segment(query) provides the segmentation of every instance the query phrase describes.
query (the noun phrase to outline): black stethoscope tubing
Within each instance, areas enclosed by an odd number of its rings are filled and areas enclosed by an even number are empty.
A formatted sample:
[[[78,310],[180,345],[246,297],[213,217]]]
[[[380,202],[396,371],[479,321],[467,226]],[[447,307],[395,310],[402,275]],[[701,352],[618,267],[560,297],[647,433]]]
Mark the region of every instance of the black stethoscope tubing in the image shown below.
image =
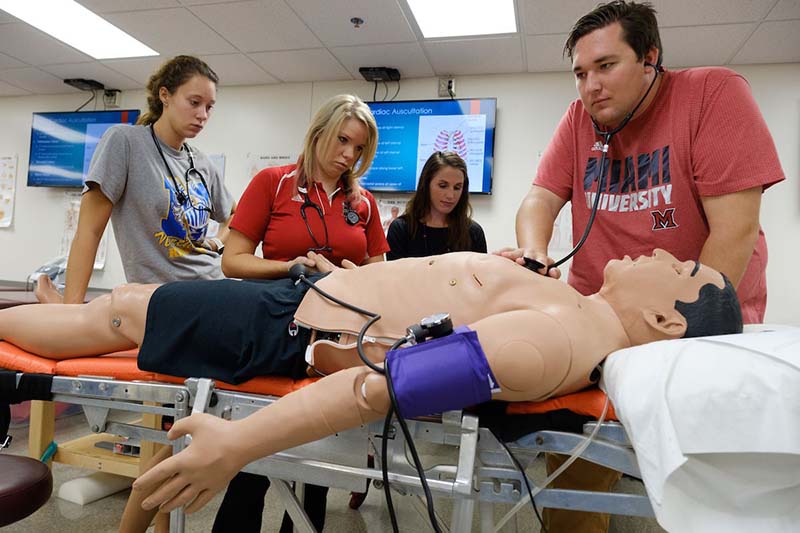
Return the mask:
[[[311,200],[307,190],[301,189],[300,191],[304,198],[304,202],[300,207],[300,214],[303,221],[315,247],[310,249],[311,251],[318,252],[326,251],[331,252],[333,251],[329,244],[329,235],[328,228],[322,208]],[[309,206],[317,212],[322,223],[325,237],[324,245],[321,246],[312,231],[305,211]]]
[[[333,251],[329,244],[329,237],[328,228],[322,207],[311,200],[307,188],[298,187],[299,193],[303,196],[304,200],[300,208],[300,213],[301,217],[304,222],[308,232],[316,246],[312,251],[326,251],[331,252]],[[325,246],[320,246],[310,227],[305,210],[309,207],[313,208],[318,214],[321,220],[323,226],[325,237]],[[359,222],[359,214],[350,205],[349,201],[345,201],[343,205],[343,217],[348,225],[353,226]]]
[[[193,154],[188,144],[184,143],[183,146],[187,153],[189,158],[189,168],[187,169],[184,177],[186,182],[186,193],[181,189],[174,174],[169,165],[154,131],[154,125],[150,124],[150,130],[151,136],[164,165],[175,189],[178,202],[182,205],[188,200],[192,209],[198,209],[194,204],[189,189],[190,175],[193,171],[198,177],[210,198],[211,194],[206,181],[202,173],[195,167]],[[209,208],[201,206],[201,210],[211,211]]]

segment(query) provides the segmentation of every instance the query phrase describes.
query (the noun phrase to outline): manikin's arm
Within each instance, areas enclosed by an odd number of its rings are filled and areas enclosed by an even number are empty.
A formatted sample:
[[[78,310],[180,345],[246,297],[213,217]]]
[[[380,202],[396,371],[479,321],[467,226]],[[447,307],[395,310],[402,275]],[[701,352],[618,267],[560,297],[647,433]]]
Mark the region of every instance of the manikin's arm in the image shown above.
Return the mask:
[[[159,506],[166,512],[182,505],[190,504],[185,510],[190,513],[201,508],[247,464],[262,457],[354,427],[380,419],[388,410],[389,402],[384,378],[364,366],[340,371],[302,389],[283,397],[272,404],[241,420],[231,422],[206,414],[190,416],[175,423],[168,436],[171,440],[191,433],[192,443],[182,452],[168,459],[141,476],[134,484],[135,490],[148,493],[159,487],[155,492],[144,500],[143,507],[149,509]],[[364,382],[366,395],[361,394]]]
[[[727,275],[735,287],[739,284],[750,260],[759,232],[759,218],[762,186],[721,196],[700,198],[709,224],[710,233],[701,251],[699,261]]]
[[[284,397],[244,419],[232,422],[208,415],[195,415],[177,422],[168,435],[172,439],[191,433],[192,441],[186,450],[167,460],[142,476],[134,484],[135,489],[148,493],[159,487],[143,504],[146,509],[161,505],[164,512],[188,503],[187,512],[192,512],[202,507],[245,465],[259,458],[354,427],[380,419],[387,411],[390,403],[384,377],[363,366],[337,372],[311,385]],[[487,318],[471,326],[478,335],[496,379],[503,390],[496,398],[510,400],[527,400],[545,396],[562,381],[570,362],[569,339],[559,334],[551,319],[533,311],[515,311]],[[545,339],[543,344],[532,340]]]

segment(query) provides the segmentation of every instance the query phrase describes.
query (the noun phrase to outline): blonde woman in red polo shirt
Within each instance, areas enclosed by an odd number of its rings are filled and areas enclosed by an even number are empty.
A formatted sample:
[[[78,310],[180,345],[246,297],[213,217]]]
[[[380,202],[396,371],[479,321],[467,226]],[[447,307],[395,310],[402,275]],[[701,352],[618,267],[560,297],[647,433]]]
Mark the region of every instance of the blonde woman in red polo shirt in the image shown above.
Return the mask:
[[[232,223],[222,262],[223,273],[229,277],[256,279],[277,279],[287,277],[289,268],[297,262],[313,268],[316,264],[306,256],[310,250],[321,254],[338,266],[346,259],[358,265],[381,261],[389,248],[382,227],[375,200],[371,194],[359,186],[358,179],[370,167],[376,151],[378,134],[374,117],[366,104],[355,95],[339,95],[328,100],[316,113],[306,134],[302,152],[296,164],[262,170],[251,181],[240,200]],[[269,486],[268,478],[240,472],[231,482],[215,521],[213,531],[260,532],[265,492]],[[325,516],[327,487],[306,485],[305,509],[316,529],[322,532]],[[285,514],[280,532],[292,532],[292,523]],[[260,243],[263,259],[254,253]]]
[[[358,179],[371,165],[377,145],[377,127],[368,106],[355,95],[339,95],[328,100],[315,115],[306,134],[302,152],[296,164],[262,170],[254,177],[241,198],[233,221],[222,264],[223,272],[230,277],[272,279],[287,277],[289,267],[299,262],[313,268],[313,262],[305,256],[309,250],[320,253],[339,266],[345,258],[358,265],[383,260],[383,255],[388,249],[373,196],[358,185]],[[260,242],[263,258],[256,257],[254,253]]]

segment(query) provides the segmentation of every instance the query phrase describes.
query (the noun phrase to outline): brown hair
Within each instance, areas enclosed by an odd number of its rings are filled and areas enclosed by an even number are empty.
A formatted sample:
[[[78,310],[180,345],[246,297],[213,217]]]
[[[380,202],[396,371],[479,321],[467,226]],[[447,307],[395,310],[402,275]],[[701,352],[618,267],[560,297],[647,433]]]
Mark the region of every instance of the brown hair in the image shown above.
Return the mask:
[[[408,225],[412,238],[416,237],[422,222],[429,213],[431,208],[430,191],[432,179],[442,168],[451,167],[461,171],[464,177],[462,192],[458,202],[451,212],[447,215],[448,229],[448,247],[450,251],[467,251],[471,249],[472,244],[469,231],[472,221],[472,210],[469,200],[469,182],[466,162],[455,152],[444,152],[436,151],[428,158],[421,172],[416,192],[407,204],[403,217]]]
[[[594,31],[608,26],[616,22],[620,23],[624,40],[635,52],[638,60],[643,60],[651,49],[655,47],[659,52],[659,65],[663,57],[663,52],[655,10],[649,2],[640,3],[622,0],[617,0],[596,6],[593,10],[579,19],[575,24],[569,34],[564,47],[564,54],[571,58],[578,40],[584,36]]]
[[[149,79],[146,87],[148,110],[139,117],[137,124],[141,125],[149,125],[155,123],[161,116],[163,112],[163,103],[160,98],[160,88],[165,87],[171,95],[182,85],[194,76],[199,75],[206,77],[216,85],[219,80],[217,74],[203,61],[193,56],[179,55],[164,63]]]

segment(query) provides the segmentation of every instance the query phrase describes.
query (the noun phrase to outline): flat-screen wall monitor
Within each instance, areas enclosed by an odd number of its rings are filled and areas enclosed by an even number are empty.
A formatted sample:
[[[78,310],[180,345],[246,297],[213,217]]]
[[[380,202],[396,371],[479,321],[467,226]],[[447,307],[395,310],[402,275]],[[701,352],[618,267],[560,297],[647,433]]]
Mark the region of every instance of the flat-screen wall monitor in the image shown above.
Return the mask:
[[[492,185],[493,157],[496,110],[496,98],[429,100],[418,101],[372,102],[368,104],[374,115],[378,126],[379,136],[377,151],[373,164],[361,181],[363,186],[371,191],[384,192],[412,192],[416,190],[417,181],[425,163],[431,154],[437,151],[451,151],[460,155],[467,164],[470,193],[490,193]]]
[[[111,111],[65,112],[33,113],[29,165],[27,186],[69,187],[83,187],[96,146],[104,132],[110,127],[116,124],[134,124],[139,117],[139,110],[115,110]]]

